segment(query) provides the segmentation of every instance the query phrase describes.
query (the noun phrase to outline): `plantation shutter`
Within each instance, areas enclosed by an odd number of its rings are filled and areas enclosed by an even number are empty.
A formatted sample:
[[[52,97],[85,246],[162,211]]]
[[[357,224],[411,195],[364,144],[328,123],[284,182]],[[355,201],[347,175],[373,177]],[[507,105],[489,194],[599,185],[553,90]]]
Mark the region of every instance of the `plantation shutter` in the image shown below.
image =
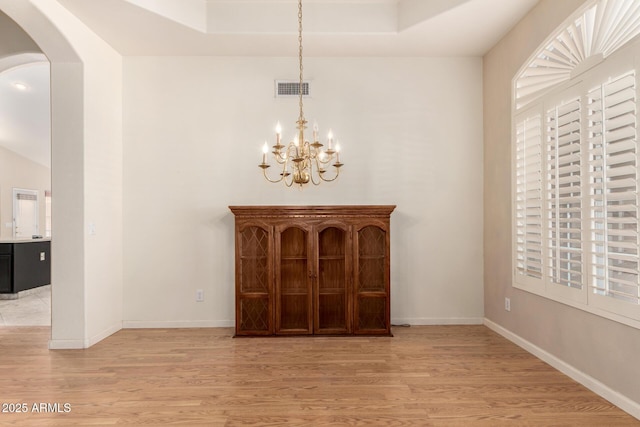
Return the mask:
[[[516,253],[516,271],[519,275],[541,279],[542,275],[542,168],[541,141],[541,119],[540,114],[517,123],[516,129],[516,193],[515,197],[516,223],[516,241],[515,245]]]
[[[590,167],[590,192],[591,204],[590,217],[592,242],[589,255],[592,263],[590,285],[594,293],[636,304],[640,303],[638,225],[638,176],[636,128],[636,99],[635,76],[632,72],[593,90],[588,93],[588,131]]]
[[[553,108],[547,112],[547,184],[548,230],[546,234],[548,247],[548,275],[552,283],[579,289],[583,286],[583,277],[582,211],[581,144],[580,101],[577,99],[564,105]]]

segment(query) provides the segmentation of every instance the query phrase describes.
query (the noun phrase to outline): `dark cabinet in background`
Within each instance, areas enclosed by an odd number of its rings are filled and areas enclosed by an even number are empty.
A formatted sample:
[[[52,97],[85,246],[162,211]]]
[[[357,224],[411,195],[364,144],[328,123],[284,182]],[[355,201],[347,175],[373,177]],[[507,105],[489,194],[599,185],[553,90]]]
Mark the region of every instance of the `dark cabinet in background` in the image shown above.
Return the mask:
[[[6,242],[0,243],[0,293],[11,294],[41,286],[51,284],[51,242],[48,240],[28,240],[24,241]]]
[[[13,283],[12,279],[13,275],[13,245],[9,244],[0,244],[0,293],[11,293],[13,288]]]
[[[235,216],[236,270],[236,335],[293,335],[328,334],[334,335],[361,334],[390,335],[390,266],[389,221],[393,206],[229,206]]]

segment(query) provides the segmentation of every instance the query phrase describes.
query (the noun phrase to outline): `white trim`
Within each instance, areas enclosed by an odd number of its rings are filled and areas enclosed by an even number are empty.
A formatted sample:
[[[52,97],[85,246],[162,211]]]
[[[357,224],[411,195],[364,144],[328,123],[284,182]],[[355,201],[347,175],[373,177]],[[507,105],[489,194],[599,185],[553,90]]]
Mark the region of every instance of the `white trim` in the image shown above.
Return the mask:
[[[117,322],[117,323],[97,334],[92,337],[86,338],[85,343],[87,344],[86,349],[101,341],[106,338],[122,329],[122,322]]]
[[[418,326],[429,325],[482,325],[485,319],[481,317],[445,317],[441,318],[437,317],[431,318],[391,318],[391,325],[414,325]]]
[[[83,340],[49,340],[48,348],[52,350],[73,349],[84,349],[92,347],[92,346],[122,329],[122,324],[119,322],[91,337],[88,337]]]
[[[578,17],[583,15],[590,8],[599,0],[590,0],[587,1],[562,22],[538,47],[522,65],[515,74],[511,83],[512,118],[522,110],[531,107],[535,102],[543,97],[551,91],[566,83],[568,79],[556,85],[548,87],[539,93],[538,97],[518,107],[518,100],[516,87],[519,80],[524,72],[531,66],[533,61],[543,52],[546,47],[571,25]]]
[[[522,111],[513,113],[511,127],[511,171],[512,192],[511,196],[512,286],[523,290],[635,328],[640,330],[640,306],[608,297],[600,297],[594,294],[591,287],[592,261],[590,257],[592,241],[590,237],[591,223],[590,205],[591,201],[589,174],[586,169],[590,163],[590,149],[585,127],[581,137],[584,150],[581,162],[585,179],[582,195],[583,221],[582,227],[583,239],[583,286],[581,290],[564,288],[553,283],[549,278],[548,251],[547,241],[542,247],[544,263],[542,281],[520,275],[516,269],[517,263],[516,192],[516,155],[517,141],[516,137],[517,123],[539,111],[546,113],[550,108],[567,103],[579,95],[584,107],[588,107],[589,93],[595,88],[606,86],[616,79],[630,73],[636,73],[636,91],[640,91],[640,74],[640,37],[636,38],[577,79],[566,82],[554,89],[554,93],[548,93],[537,102],[528,106]],[[581,121],[583,126],[588,126],[588,108],[581,109]],[[548,227],[548,201],[543,202],[544,227]],[[543,189],[548,187],[547,165],[543,163]],[[640,129],[640,109],[636,107],[636,129]],[[542,144],[547,145],[546,128],[544,132]],[[636,93],[636,104],[640,103],[640,92]],[[547,161],[545,148],[543,158]],[[636,154],[640,153],[636,146]]]
[[[616,391],[589,375],[583,372],[516,334],[510,331],[490,320],[485,317],[484,325],[550,365],[554,368],[566,375],[636,418],[640,420],[640,403],[636,402]]]
[[[622,48],[632,40],[637,39],[640,32],[640,24],[638,20],[640,9],[637,3],[626,0],[588,0],[552,32],[549,36],[526,61],[512,79],[512,111],[516,112],[530,104],[535,103],[558,87],[595,66],[605,58]]]
[[[26,66],[37,64],[46,63],[50,63],[45,55],[41,53],[34,53],[22,53],[8,56],[0,58],[0,73],[16,68]]]
[[[128,320],[123,322],[123,329],[152,328],[220,328],[235,327],[235,320],[187,321],[163,321],[159,320],[153,321]],[[481,325],[485,322],[483,317],[435,317],[431,318],[391,318],[391,325],[413,325],[417,326],[430,325]]]
[[[12,193],[12,224],[13,222],[12,236],[14,239],[17,238],[16,233],[17,224],[16,223],[16,214],[18,210],[18,195],[21,194],[27,195],[36,197],[35,198],[34,218],[35,222],[35,234],[38,235],[40,227],[39,226],[40,214],[39,210],[40,199],[38,190],[27,189],[14,187]],[[31,238],[31,236],[27,236],[24,238]]]
[[[558,295],[549,292],[544,289],[538,289],[531,287],[523,286],[517,282],[513,282],[513,287],[566,305],[613,321],[638,329],[640,329],[640,321],[632,318],[597,307],[592,304],[588,305],[576,300],[563,298]]]
[[[182,321],[163,321],[159,320],[153,321],[145,321],[130,320],[126,321],[123,321],[123,329],[154,328],[205,328],[228,327],[235,327],[235,321],[231,320],[218,320],[209,321],[205,320],[199,321],[190,321],[186,320]]]
[[[51,350],[78,349],[82,349],[86,348],[84,340],[49,340],[48,347]]]

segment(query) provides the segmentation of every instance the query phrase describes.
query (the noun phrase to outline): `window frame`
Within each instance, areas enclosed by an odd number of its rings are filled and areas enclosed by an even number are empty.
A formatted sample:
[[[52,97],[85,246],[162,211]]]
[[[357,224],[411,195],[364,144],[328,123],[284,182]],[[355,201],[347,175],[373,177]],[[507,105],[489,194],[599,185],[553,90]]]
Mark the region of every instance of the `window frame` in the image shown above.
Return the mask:
[[[512,215],[512,287],[517,288],[635,328],[640,329],[640,305],[617,300],[611,297],[596,294],[591,288],[591,240],[589,236],[591,213],[591,195],[589,191],[589,175],[583,175],[581,179],[581,196],[582,273],[583,281],[581,289],[555,284],[549,277],[549,234],[547,146],[547,112],[553,108],[563,105],[578,98],[580,106],[580,142],[582,159],[588,159],[589,143],[586,132],[587,125],[588,95],[593,88],[604,84],[631,71],[635,72],[636,110],[636,194],[640,193],[640,126],[640,36],[638,36],[603,60],[594,62],[593,66],[547,92],[535,101],[529,103],[521,109],[516,109],[516,86],[517,74],[512,87],[511,159],[512,173]],[[542,211],[542,278],[525,277],[518,271],[517,176],[517,131],[519,124],[527,118],[536,115],[541,116],[541,134],[540,143],[541,165]],[[589,162],[581,162],[582,174],[589,168]],[[640,217],[638,223],[640,232]]]

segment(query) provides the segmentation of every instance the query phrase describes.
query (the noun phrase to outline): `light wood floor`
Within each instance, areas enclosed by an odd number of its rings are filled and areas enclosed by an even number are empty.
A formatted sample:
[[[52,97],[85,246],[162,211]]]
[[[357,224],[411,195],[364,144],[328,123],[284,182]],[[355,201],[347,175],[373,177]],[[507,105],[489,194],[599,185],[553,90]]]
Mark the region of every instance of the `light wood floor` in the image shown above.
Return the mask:
[[[47,351],[48,327],[0,328],[0,403],[26,403],[29,413],[0,413],[0,426],[144,425],[263,426],[504,426],[638,426],[640,422],[483,326],[414,327],[393,329],[395,337],[363,338],[356,337],[294,338],[232,338],[232,329],[122,330],[87,350],[65,351]],[[60,412],[33,413],[33,403],[50,403],[49,411],[58,403]],[[70,412],[65,412],[64,403],[70,405]]]

